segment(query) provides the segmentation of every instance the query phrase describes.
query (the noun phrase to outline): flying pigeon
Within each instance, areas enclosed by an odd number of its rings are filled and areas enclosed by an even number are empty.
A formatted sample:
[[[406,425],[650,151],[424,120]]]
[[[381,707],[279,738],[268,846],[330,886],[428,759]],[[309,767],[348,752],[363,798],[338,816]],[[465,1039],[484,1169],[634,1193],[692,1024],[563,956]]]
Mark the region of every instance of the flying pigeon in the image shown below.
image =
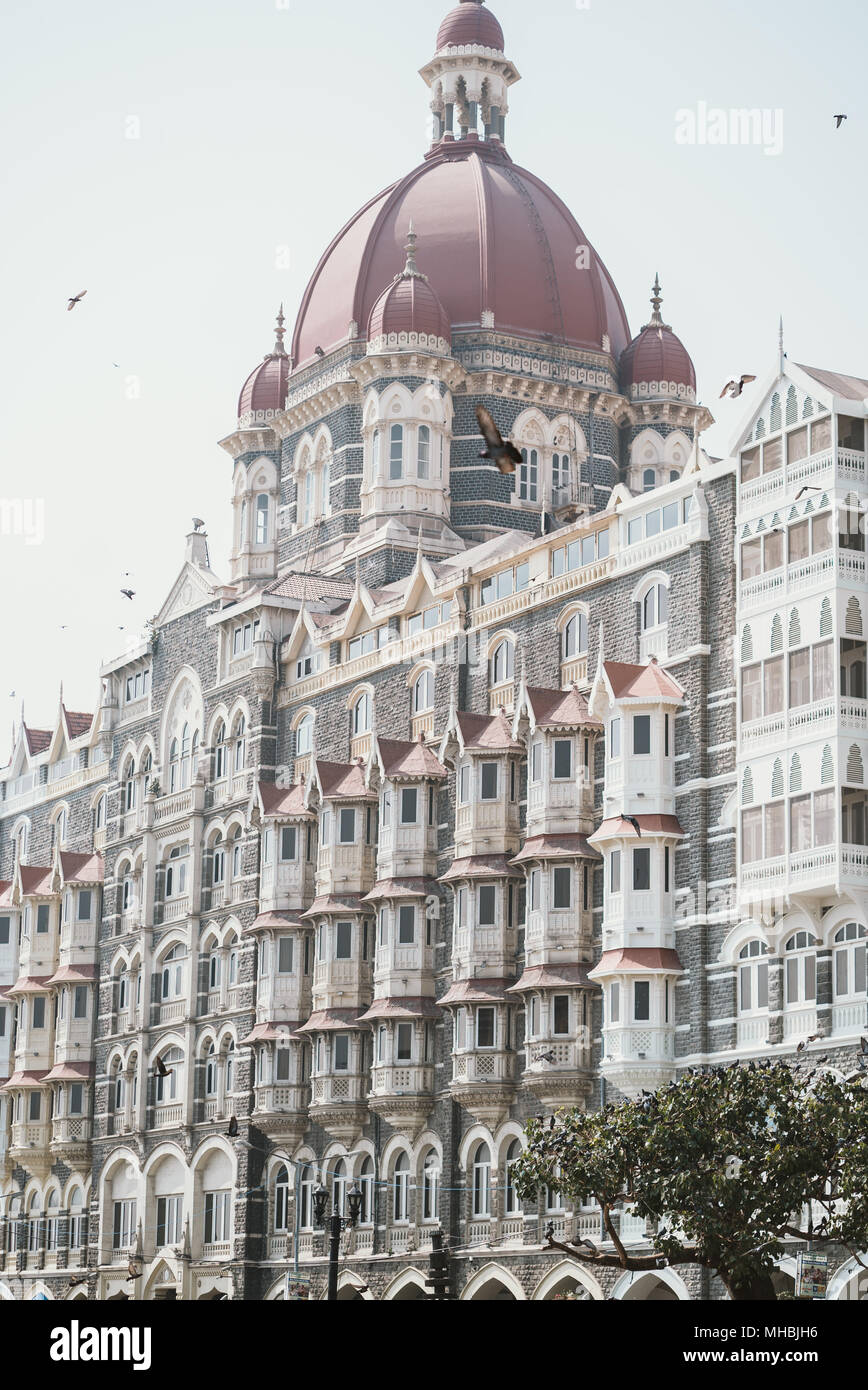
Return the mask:
[[[135,591],[130,590],[125,588],[120,590],[121,594],[127,598],[128,598],[131,602],[135,595]]]
[[[522,456],[513,444],[504,440],[487,409],[477,406],[476,414],[478,423],[486,444],[486,449],[478,455],[495,463],[503,475],[515,473],[516,465],[522,463]]]
[[[86,290],[79,293],[77,296],[69,298],[68,305],[68,311],[72,311],[77,304],[79,304],[86,294]]]
[[[815,486],[803,486],[796,495],[795,500],[797,501],[801,499],[801,497],[810,492],[819,492],[821,489]]]
[[[155,1065],[155,1072],[160,1077],[167,1077],[170,1073],[170,1069],[166,1067],[162,1057],[157,1057]]]
[[[799,1053],[803,1052],[811,1042],[818,1040],[821,1035],[817,1034],[818,1035],[812,1035],[800,1041],[796,1048],[796,1052]]]
[[[840,129],[842,124],[849,117],[845,114],[835,114],[834,118],[836,122],[836,129]]]
[[[722,390],[720,398],[728,395],[734,399],[740,397],[745,385],[756,380],[756,376],[747,374],[743,374],[739,380],[730,380]]]
[[[228,1137],[233,1138],[237,1136],[239,1132],[238,1120],[234,1114],[230,1118],[227,1134]]]
[[[642,832],[640,823],[636,816],[629,815],[625,815],[621,818],[631,824],[637,835],[637,836],[641,837]]]

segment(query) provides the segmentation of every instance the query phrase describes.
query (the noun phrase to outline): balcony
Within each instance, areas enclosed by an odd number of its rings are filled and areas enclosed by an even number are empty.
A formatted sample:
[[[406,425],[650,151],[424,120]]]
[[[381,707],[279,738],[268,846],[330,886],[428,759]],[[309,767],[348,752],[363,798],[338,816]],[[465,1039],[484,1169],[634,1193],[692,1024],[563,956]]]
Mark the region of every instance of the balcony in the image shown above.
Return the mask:
[[[163,924],[181,920],[188,916],[190,908],[190,899],[188,895],[169,898],[163,905],[162,918]]]
[[[384,1119],[393,1129],[413,1140],[421,1131],[433,1105],[434,1091],[434,1064],[380,1065],[374,1064],[368,1101],[369,1108]]]
[[[806,593],[838,584],[858,588],[866,583],[866,560],[864,554],[854,551],[830,549],[818,554],[743,581],[739,584],[739,611],[743,613],[754,609],[784,602],[790,598],[803,597]]]
[[[740,880],[742,904],[746,906],[760,898],[773,894],[785,895],[789,893],[821,898],[825,893],[840,891],[841,887],[863,888],[868,882],[868,846],[831,844],[794,852],[741,866]]]
[[[178,1103],[155,1105],[153,1111],[153,1128],[169,1128],[180,1127],[183,1123],[184,1106]]]
[[[639,644],[639,659],[642,664],[647,663],[653,658],[663,663],[668,658],[668,624],[658,628],[648,630],[640,635]]]
[[[502,1051],[453,1052],[452,1060],[453,1072],[450,1088],[452,1096],[480,1122],[491,1128],[501,1123],[507,1114],[514,1095],[517,1065],[515,1053]]]
[[[778,494],[789,493],[810,482],[817,484],[825,475],[829,475],[827,482],[831,484],[835,455],[833,450],[827,449],[740,485],[739,490],[739,511],[754,507],[756,503],[773,499]],[[866,454],[860,451],[840,448],[837,452],[837,476],[841,481],[860,483],[865,482]]]
[[[57,1118],[52,1123],[51,1150],[54,1155],[72,1163],[86,1157],[90,1142],[91,1128],[90,1120],[85,1116]]]
[[[310,1091],[306,1082],[298,1085],[256,1085],[253,1118],[257,1127],[273,1142],[300,1142],[307,1128],[307,1107]]]
[[[562,1106],[579,1105],[590,1096],[592,1090],[590,1029],[580,1026],[575,1037],[567,1040],[538,1037],[526,1041],[526,1064],[521,1078],[523,1087],[529,1090],[544,1107],[554,1109]]]
[[[803,1008],[786,1008],[782,1014],[783,1028],[783,1038],[785,1042],[792,1040],[797,1041],[816,1034],[817,1030],[817,1011],[815,1006],[807,1006]]]

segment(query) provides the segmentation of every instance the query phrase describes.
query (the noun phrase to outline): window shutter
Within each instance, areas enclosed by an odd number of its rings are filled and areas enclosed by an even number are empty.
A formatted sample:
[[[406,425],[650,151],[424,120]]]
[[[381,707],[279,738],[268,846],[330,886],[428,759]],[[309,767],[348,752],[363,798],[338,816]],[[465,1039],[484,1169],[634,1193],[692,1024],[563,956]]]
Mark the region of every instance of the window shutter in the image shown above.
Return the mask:
[[[801,762],[798,754],[794,754],[790,766],[790,792],[800,791],[802,787],[802,773]]]

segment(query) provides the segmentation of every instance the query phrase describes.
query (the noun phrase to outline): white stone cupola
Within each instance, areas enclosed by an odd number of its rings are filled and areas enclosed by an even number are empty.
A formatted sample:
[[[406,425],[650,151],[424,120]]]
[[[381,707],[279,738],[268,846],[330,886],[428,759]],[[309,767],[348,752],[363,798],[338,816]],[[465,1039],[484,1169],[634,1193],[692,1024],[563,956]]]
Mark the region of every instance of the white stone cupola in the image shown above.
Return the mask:
[[[497,17],[479,0],[463,0],[446,15],[438,31],[435,56],[420,71],[430,90],[434,146],[443,140],[467,139],[500,142],[504,141],[509,87],[521,78],[517,68],[505,57],[503,32]]]

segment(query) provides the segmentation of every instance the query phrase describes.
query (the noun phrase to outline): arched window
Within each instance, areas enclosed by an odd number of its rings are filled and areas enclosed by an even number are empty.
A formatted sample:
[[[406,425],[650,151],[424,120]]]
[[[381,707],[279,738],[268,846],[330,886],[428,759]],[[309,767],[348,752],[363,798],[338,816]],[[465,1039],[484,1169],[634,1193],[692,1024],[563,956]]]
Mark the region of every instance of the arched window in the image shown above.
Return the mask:
[[[332,1190],[333,1210],[342,1216],[346,1215],[346,1196],[348,1184],[346,1161],[339,1159],[335,1164],[332,1176]]]
[[[429,479],[430,468],[431,431],[428,425],[420,425],[418,430],[417,453],[417,477],[424,480]]]
[[[642,604],[642,627],[644,631],[667,624],[669,614],[669,591],[663,583],[653,584],[645,595]]]
[[[256,501],[256,545],[266,545],[269,539],[269,500],[268,495],[259,495]]]
[[[398,480],[402,478],[403,472],[404,430],[401,424],[393,424],[390,429],[390,443],[389,474],[390,480]]]
[[[433,671],[426,669],[419,676],[414,685],[413,703],[414,713],[421,713],[434,708],[435,698],[435,680]]]
[[[814,949],[817,941],[808,931],[799,931],[791,936],[785,944],[785,1004],[789,1007],[816,1001],[816,955]]]
[[[98,798],[94,812],[94,830],[99,831],[105,828],[106,822],[106,815],[107,799],[104,793]]]
[[[331,495],[330,460],[326,459],[322,465],[320,473],[320,486],[321,496],[320,503],[322,516],[327,517],[331,515]]]
[[[175,1100],[179,1096],[181,1089],[179,1078],[179,1069],[183,1061],[183,1055],[179,1048],[173,1047],[162,1055],[161,1060],[168,1074],[163,1075],[158,1072],[155,1077],[155,1104],[163,1104]]]
[[[240,512],[239,531],[239,544],[242,548],[247,541],[247,530],[248,502],[246,496],[242,501]]]
[[[669,478],[669,482],[674,483],[678,481],[681,475],[679,470],[675,469],[670,470]]]
[[[484,1141],[479,1143],[475,1151],[472,1167],[472,1213],[474,1217],[489,1217],[491,1213],[491,1157],[488,1145]]]
[[[226,1048],[225,1065],[225,1090],[227,1094],[232,1094],[235,1089],[235,1042],[231,1040]]]
[[[242,843],[242,832],[240,826],[236,826],[232,838],[232,878],[237,879],[241,877],[243,864],[242,859],[243,848]]]
[[[303,717],[296,729],[296,756],[303,756],[312,753],[313,741],[314,717],[311,713]]]
[[[353,735],[359,735],[369,732],[371,727],[372,703],[369,692],[363,692],[356,701],[353,707]]]
[[[763,1012],[768,1009],[769,995],[768,988],[769,970],[765,947],[761,941],[754,939],[741,948],[739,955],[739,993],[738,1006],[740,1015]]]
[[[850,922],[838,929],[834,937],[834,997],[836,1002],[859,1000],[864,1007],[866,993],[866,927],[855,922]]]
[[[173,739],[170,746],[169,761],[169,789],[172,794],[180,788],[180,751],[178,739]]]
[[[514,650],[512,642],[508,639],[503,639],[497,646],[490,660],[490,685],[496,686],[513,678],[514,670]]]
[[[246,721],[244,715],[239,715],[236,721],[235,728],[234,769],[237,773],[245,768],[246,761]]]
[[[568,454],[555,452],[552,456],[552,500],[555,505],[569,500],[570,484],[570,458]]]
[[[656,487],[656,472],[654,468],[646,468],[643,473],[643,492],[648,492],[652,490]]]
[[[397,1223],[403,1223],[409,1221],[409,1172],[410,1166],[409,1155],[405,1152],[401,1152],[396,1159],[393,1177],[393,1220]]]
[[[588,620],[585,612],[578,612],[570,618],[563,631],[562,648],[562,660],[566,661],[581,654],[586,654],[588,650]]]
[[[219,988],[221,981],[222,972],[221,967],[222,962],[219,948],[216,942],[211,947],[208,960],[208,983],[209,989],[213,990]]]
[[[116,1062],[116,1070],[114,1076],[114,1086],[113,1090],[114,1108],[116,1112],[122,1112],[124,1108],[125,1098],[125,1083],[120,1061]]]
[[[206,1057],[205,1080],[205,1093],[206,1097],[214,1097],[217,1093],[217,1061],[213,1042],[209,1045]]]
[[[186,722],[183,727],[181,739],[181,769],[180,786],[182,790],[190,786],[191,768],[191,735],[189,726]]]
[[[222,885],[225,880],[225,849],[223,843],[218,839],[213,843],[212,854],[212,885],[217,886]]]
[[[137,797],[137,786],[135,778],[136,770],[136,765],[134,760],[130,759],[126,766],[124,775],[123,802],[126,812],[135,809]]]
[[[180,997],[182,991],[183,975],[183,950],[180,944],[173,947],[163,959],[161,970],[161,1000],[166,1001]]]
[[[214,742],[214,781],[222,781],[226,776],[227,771],[226,744],[226,733],[224,721],[220,720],[215,731]]]
[[[287,1167],[283,1165],[278,1169],[275,1180],[274,1201],[274,1233],[283,1233],[289,1230],[289,1176]]]
[[[431,1149],[424,1158],[422,1177],[423,1199],[422,1208],[422,1217],[424,1221],[436,1222],[439,1217],[440,1161],[436,1151]]]
[[[521,1201],[514,1180],[514,1166],[523,1151],[520,1140],[514,1139],[507,1150],[506,1157],[506,1198],[505,1209],[507,1214],[515,1215],[521,1213],[522,1209]]]
[[[534,502],[538,501],[539,486],[538,482],[539,464],[539,455],[537,449],[521,449],[522,462],[519,467],[518,490],[519,499]]]
[[[166,899],[182,896],[186,893],[187,885],[187,847],[176,846],[170,853],[166,875]]]
[[[299,1227],[303,1230],[313,1229],[313,1202],[312,1197],[314,1185],[314,1176],[312,1167],[308,1163],[300,1171],[298,1187],[299,1217]]]
[[[362,1193],[362,1203],[360,1217],[360,1224],[365,1225],[372,1224],[374,1217],[374,1166],[371,1157],[365,1157],[359,1175],[359,1186]]]
[[[34,1193],[31,1197],[28,1212],[28,1253],[36,1253],[39,1248],[39,1238],[42,1207],[41,1200],[38,1194]]]

